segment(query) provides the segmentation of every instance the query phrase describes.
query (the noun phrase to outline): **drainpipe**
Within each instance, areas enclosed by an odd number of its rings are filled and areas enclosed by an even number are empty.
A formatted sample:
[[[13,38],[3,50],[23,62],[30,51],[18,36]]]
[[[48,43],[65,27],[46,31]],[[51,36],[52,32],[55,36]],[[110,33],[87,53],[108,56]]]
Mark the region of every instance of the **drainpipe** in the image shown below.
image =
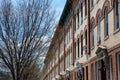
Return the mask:
[[[87,19],[88,17],[87,21],[87,25],[88,23],[87,28],[87,36],[88,34],[87,39],[87,45],[88,43],[87,50],[87,54],[91,55],[90,54],[91,50],[90,41],[90,0],[87,0],[87,10],[88,8],[87,13]]]
[[[75,59],[74,46],[74,25],[75,27],[74,22],[74,12],[73,8],[74,2],[70,5],[72,5],[72,14],[71,12],[72,16],[72,56],[73,54],[72,61],[72,65],[74,66]]]
[[[63,25],[63,32],[64,36],[63,34],[64,38],[64,60],[63,58],[64,62],[64,72],[65,70],[66,63],[65,60],[65,55],[66,57],[65,53],[65,49],[66,45],[65,40],[66,42],[65,38],[66,39],[65,31],[65,27]]]

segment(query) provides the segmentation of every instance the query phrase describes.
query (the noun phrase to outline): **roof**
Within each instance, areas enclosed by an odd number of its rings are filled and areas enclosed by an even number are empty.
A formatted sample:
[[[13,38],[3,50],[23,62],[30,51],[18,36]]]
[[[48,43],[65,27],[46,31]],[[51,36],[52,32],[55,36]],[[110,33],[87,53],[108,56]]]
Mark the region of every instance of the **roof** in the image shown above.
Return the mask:
[[[49,48],[45,59],[44,63],[47,63],[47,61],[50,61],[48,60],[52,58],[54,53],[51,52],[51,50],[53,47],[55,43],[55,42],[57,39],[61,29],[63,28],[63,26],[68,18],[70,13],[72,9],[71,1],[73,0],[67,0],[64,8],[61,16],[59,22],[57,26],[56,24],[56,30],[53,37]]]

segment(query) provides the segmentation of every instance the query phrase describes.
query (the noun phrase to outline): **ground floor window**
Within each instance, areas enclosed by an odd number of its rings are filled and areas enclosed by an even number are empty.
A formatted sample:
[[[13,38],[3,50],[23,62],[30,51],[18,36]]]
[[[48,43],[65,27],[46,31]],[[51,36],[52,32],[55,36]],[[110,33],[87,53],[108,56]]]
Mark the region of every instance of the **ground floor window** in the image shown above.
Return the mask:
[[[93,65],[92,63],[91,68],[92,80],[94,80],[94,63]]]
[[[96,80],[98,80],[98,62],[96,62]]]
[[[109,59],[110,69],[110,80],[113,80],[113,70],[112,65],[113,67],[112,62],[112,57],[110,55]]]
[[[117,63],[118,65],[117,64],[118,72],[118,80],[120,80],[120,52],[117,56]]]

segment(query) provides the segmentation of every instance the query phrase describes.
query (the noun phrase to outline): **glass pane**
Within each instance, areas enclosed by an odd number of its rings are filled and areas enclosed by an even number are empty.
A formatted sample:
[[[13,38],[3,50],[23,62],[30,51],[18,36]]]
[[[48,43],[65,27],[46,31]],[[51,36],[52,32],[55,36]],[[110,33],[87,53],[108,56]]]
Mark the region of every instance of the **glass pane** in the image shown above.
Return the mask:
[[[112,65],[112,58],[110,56],[109,60],[110,66],[110,80],[113,80],[113,76]]]
[[[120,80],[120,55],[119,53],[117,57],[118,59],[117,58],[118,67],[118,80]]]

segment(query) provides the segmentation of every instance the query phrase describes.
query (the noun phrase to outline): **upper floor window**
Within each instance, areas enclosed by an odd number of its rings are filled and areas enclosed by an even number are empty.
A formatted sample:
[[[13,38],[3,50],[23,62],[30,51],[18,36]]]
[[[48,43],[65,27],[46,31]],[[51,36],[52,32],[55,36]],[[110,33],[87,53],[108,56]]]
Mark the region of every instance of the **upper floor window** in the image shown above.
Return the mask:
[[[87,16],[87,1],[85,0],[85,16]]]
[[[94,4],[94,0],[90,0],[90,4],[91,10],[93,8]]]
[[[76,15],[74,15],[74,31],[76,31]]]
[[[105,15],[104,24],[104,29],[105,27],[104,31],[104,35],[105,37],[108,36],[108,9],[106,7],[105,11]]]
[[[100,17],[98,17],[98,18],[97,22],[98,20],[97,25],[97,41],[99,44],[101,40],[101,36],[100,23]]]
[[[91,48],[95,47],[94,46],[94,26],[92,24],[91,36]]]
[[[81,35],[81,57],[83,54],[83,35]]]
[[[83,22],[83,3],[81,3],[81,25]]]
[[[85,51],[87,54],[87,29],[85,32]]]
[[[76,60],[76,44],[75,42],[74,51],[74,60]]]
[[[78,48],[78,58],[79,56],[79,38],[77,42]]]
[[[79,28],[79,10],[78,8],[77,15],[77,25]]]
[[[119,12],[118,9],[119,11],[118,6],[118,0],[114,0],[114,30],[118,29],[119,27]]]

